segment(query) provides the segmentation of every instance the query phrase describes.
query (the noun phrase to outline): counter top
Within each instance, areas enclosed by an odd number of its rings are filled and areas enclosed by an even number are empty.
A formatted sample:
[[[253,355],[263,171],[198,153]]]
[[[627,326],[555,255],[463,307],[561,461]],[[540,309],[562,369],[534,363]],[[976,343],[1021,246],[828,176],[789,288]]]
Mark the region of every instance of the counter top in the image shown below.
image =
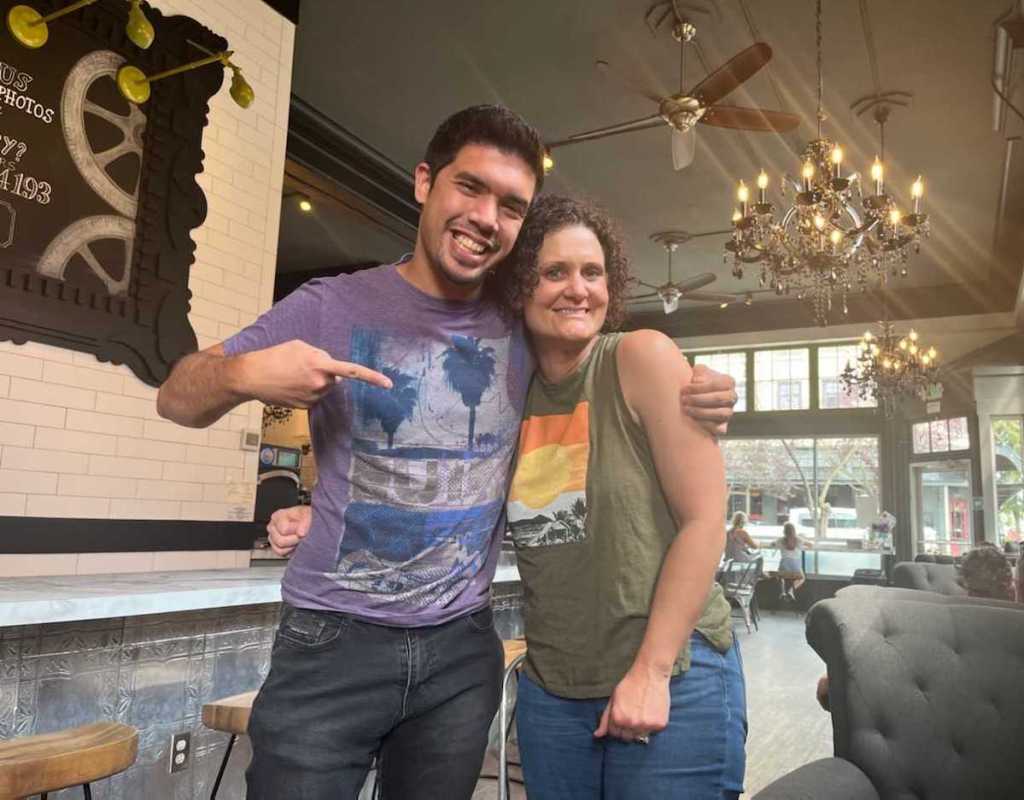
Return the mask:
[[[12,578],[0,582],[0,627],[121,617],[277,602],[281,600],[280,583],[285,567],[264,566],[251,569],[155,572],[119,574]],[[519,581],[518,570],[514,565],[499,565],[494,582]]]
[[[280,583],[284,568],[267,567],[256,569],[182,571],[18,578],[7,579],[0,583],[0,626],[48,623],[142,615],[275,602],[280,602]]]

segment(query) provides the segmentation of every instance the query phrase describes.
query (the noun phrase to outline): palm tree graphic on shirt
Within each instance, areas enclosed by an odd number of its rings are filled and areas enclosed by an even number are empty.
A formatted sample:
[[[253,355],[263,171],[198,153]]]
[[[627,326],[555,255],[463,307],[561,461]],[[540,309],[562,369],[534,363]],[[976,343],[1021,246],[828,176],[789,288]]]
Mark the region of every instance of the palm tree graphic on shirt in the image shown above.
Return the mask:
[[[480,404],[483,394],[491,385],[495,376],[496,359],[494,347],[480,345],[480,337],[453,336],[451,345],[442,353],[442,365],[448,387],[459,394],[464,405],[469,409],[468,450],[473,450],[476,416],[476,408]]]
[[[378,419],[383,430],[387,436],[387,446],[389,450],[393,448],[395,434],[402,423],[412,418],[418,399],[418,391],[414,384],[415,378],[391,367],[385,367],[380,371],[392,380],[392,388],[387,390],[377,387],[368,387],[368,401],[366,405],[368,416]]]

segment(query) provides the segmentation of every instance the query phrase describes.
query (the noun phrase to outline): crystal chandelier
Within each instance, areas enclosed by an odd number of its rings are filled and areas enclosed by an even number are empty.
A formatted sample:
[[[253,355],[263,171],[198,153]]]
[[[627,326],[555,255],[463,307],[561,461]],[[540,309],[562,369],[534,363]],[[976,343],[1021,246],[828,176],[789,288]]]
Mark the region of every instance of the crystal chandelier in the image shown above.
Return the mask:
[[[787,176],[782,183],[782,193],[785,197],[787,179],[795,194],[793,204],[778,218],[774,205],[767,200],[768,176],[762,169],[757,179],[757,201],[752,203],[750,191],[741,179],[737,192],[739,207],[733,214],[733,237],[725,246],[724,261],[732,260],[734,277],[742,279],[747,264],[760,268],[760,286],[770,288],[780,295],[794,293],[798,299],[810,299],[817,323],[827,325],[834,298],[840,300],[843,315],[847,313],[847,294],[886,282],[890,275],[906,277],[909,256],[920,251],[920,239],[929,233],[928,216],[920,211],[924,183],[919,175],[912,185],[913,213],[903,214],[893,197],[885,192],[883,163],[877,156],[871,168],[872,187],[864,187],[858,173],[843,174],[843,148],[823,135],[821,0],[817,0],[817,138],[807,144],[802,156],[801,180]]]
[[[887,417],[891,416],[902,397],[922,396],[926,388],[938,380],[937,350],[920,343],[918,334],[912,328],[906,336],[897,335],[893,323],[884,321],[879,323],[880,333],[874,336],[870,330],[865,332],[859,342],[859,352],[856,362],[847,364],[840,377],[847,392],[858,395],[862,400],[872,396]]]

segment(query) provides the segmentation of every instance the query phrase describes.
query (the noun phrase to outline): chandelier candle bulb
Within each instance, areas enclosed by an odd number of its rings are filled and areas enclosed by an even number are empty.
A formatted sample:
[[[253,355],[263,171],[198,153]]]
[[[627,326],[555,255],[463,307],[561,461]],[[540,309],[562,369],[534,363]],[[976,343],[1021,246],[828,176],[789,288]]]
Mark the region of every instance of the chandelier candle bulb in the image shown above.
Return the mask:
[[[833,229],[829,235],[829,238],[832,245],[832,252],[835,253],[839,244],[843,238],[841,232],[837,229]]]
[[[877,155],[871,167],[871,176],[875,183],[875,194],[879,196],[883,194],[884,182],[883,184],[884,170],[882,163]]]
[[[766,191],[768,184],[768,177],[764,170],[761,170],[757,179],[757,184],[759,191],[759,203],[763,205],[766,203]]]
[[[923,194],[923,183],[920,174],[911,186],[911,193],[914,203],[914,214],[916,215],[920,213],[920,201]]]
[[[809,161],[806,161],[803,166],[802,173],[804,184],[803,188],[805,192],[809,192],[811,189],[811,182],[815,171],[813,163]]]
[[[740,180],[737,192],[737,197],[741,205],[741,210],[744,217],[748,214],[748,210],[749,190],[744,181]]]
[[[841,172],[841,166],[843,159],[843,152],[841,147],[837,144],[831,152],[831,159],[834,169],[834,177],[838,179],[842,177]]]

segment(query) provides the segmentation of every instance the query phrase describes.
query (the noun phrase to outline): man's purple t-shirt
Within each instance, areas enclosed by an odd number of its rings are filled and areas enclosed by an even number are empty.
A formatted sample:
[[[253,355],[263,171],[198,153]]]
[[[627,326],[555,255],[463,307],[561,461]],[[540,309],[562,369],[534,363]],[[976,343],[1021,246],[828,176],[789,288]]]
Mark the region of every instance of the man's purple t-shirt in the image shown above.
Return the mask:
[[[306,283],[224,344],[228,356],[300,339],[327,352],[335,359],[359,363],[390,376],[394,387],[388,390],[344,379],[310,410],[310,426],[319,479],[313,492],[312,530],[290,559],[281,587],[284,600],[299,607],[346,612],[366,621],[395,626],[434,626],[486,605],[504,529],[504,500],[531,368],[521,326],[505,321],[490,303],[445,301],[423,293],[403,279],[393,264]]]

